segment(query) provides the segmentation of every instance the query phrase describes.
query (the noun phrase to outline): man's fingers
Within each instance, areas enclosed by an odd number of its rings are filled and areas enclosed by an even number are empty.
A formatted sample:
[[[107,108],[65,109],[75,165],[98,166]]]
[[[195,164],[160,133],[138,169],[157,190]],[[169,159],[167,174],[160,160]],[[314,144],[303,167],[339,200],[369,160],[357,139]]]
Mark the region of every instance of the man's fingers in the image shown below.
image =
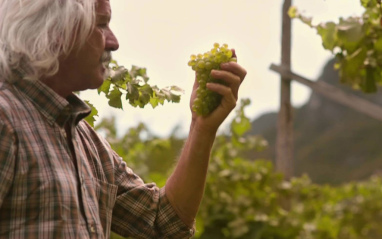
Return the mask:
[[[215,79],[219,79],[224,81],[225,82],[229,85],[240,85],[241,81],[241,80],[239,76],[232,73],[233,72],[217,70],[212,70],[211,72],[211,76]]]
[[[234,62],[228,62],[220,65],[221,69],[222,70],[230,72],[240,77],[241,81],[243,81],[247,73],[247,71],[241,66],[238,63]]]
[[[234,95],[231,88],[217,83],[207,83],[207,85],[206,85],[208,89],[217,93],[223,96],[222,102],[222,106],[228,110],[232,110],[236,106],[236,102],[237,98]]]
[[[213,70],[211,73],[211,76],[216,79],[219,79],[223,81],[230,87],[235,99],[238,99],[238,93],[239,87],[242,81],[239,76],[236,75],[230,72],[226,71]]]
[[[235,49],[231,49],[232,53],[232,58],[237,58]]]

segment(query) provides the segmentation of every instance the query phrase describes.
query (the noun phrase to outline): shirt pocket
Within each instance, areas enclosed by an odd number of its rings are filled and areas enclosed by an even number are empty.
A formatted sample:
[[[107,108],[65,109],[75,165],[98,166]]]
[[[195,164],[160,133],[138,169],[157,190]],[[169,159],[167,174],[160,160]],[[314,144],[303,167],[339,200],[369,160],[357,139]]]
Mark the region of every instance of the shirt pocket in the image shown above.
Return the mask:
[[[118,186],[111,184],[107,182],[96,179],[91,179],[85,180],[85,185],[86,183],[90,197],[87,198],[89,205],[93,210],[96,214],[98,210],[99,220],[102,226],[103,231],[105,238],[110,238],[110,232],[112,217],[113,208],[116,200]]]

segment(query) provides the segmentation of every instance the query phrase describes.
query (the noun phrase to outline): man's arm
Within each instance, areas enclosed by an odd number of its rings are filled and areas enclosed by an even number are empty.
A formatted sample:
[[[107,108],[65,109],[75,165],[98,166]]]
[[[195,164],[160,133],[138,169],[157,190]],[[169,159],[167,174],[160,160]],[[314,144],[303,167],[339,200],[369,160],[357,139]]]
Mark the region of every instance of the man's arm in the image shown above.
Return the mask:
[[[205,184],[208,165],[211,150],[218,128],[225,119],[234,108],[238,97],[238,90],[241,83],[244,79],[247,71],[235,62],[230,62],[221,65],[221,70],[213,70],[210,75],[214,78],[223,80],[227,85],[216,84],[212,83],[207,85],[208,89],[217,92],[223,96],[221,103],[211,114],[205,117],[197,116],[193,111],[193,117],[188,138],[182,151],[177,165],[173,173],[168,180],[166,184],[166,196],[177,212],[179,216],[187,225],[192,226],[198,210],[204,191]],[[191,106],[196,96],[197,83],[195,82],[191,99]]]

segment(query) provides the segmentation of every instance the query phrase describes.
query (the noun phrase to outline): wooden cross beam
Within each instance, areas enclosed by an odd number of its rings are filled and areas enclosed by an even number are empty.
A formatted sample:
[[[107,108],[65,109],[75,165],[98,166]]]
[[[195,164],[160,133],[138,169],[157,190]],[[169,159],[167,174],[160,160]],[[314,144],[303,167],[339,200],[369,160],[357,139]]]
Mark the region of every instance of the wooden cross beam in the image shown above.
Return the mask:
[[[292,72],[292,71],[284,67],[273,64],[271,64],[270,69],[274,71],[287,78],[289,78],[309,87],[313,90],[330,99],[336,102],[349,107],[373,118],[382,121],[382,108],[380,105],[373,103],[355,95],[347,93],[340,89],[336,87],[321,81],[317,81],[317,82],[310,80]]]

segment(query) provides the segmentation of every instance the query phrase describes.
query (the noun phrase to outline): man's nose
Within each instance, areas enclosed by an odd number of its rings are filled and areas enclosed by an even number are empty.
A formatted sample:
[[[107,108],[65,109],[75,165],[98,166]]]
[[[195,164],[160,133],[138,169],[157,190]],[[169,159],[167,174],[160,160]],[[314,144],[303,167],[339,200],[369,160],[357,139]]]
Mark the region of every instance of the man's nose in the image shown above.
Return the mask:
[[[119,43],[116,37],[112,31],[110,29],[106,34],[106,45],[105,47],[107,51],[115,51],[119,49]]]

